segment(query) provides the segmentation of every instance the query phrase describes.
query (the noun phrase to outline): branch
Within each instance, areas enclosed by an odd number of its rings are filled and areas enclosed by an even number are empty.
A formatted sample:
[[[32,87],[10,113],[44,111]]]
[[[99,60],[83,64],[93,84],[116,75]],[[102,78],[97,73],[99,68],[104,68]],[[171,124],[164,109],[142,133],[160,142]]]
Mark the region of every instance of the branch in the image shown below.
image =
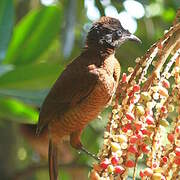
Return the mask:
[[[101,0],[95,0],[95,4],[97,7],[99,11],[101,16],[105,16],[104,8],[101,2],[99,1]]]

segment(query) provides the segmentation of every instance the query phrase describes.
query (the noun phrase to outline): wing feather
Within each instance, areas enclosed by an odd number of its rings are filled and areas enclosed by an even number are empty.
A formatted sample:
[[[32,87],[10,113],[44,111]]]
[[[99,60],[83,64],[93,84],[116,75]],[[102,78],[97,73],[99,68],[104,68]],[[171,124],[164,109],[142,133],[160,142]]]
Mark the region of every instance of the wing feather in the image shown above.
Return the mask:
[[[91,68],[91,70],[89,70],[88,65],[83,64],[83,63],[75,60],[68,66],[67,67],[60,76],[55,83],[47,96],[42,106],[39,117],[39,121],[37,127],[37,134],[39,134],[42,129],[46,126],[47,126],[49,122],[55,118],[62,116],[62,115],[70,109],[74,107],[79,103],[85,99],[93,90],[96,84],[97,84],[98,76],[95,68]]]

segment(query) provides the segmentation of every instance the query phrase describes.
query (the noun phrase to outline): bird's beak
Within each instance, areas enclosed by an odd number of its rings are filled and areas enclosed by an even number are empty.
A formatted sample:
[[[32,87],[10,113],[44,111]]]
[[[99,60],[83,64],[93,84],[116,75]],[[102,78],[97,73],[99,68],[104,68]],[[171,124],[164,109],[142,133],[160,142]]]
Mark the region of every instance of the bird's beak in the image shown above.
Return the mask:
[[[129,34],[126,38],[128,39],[126,40],[134,41],[138,43],[142,43],[142,41],[136,36],[132,34]]]
[[[134,35],[129,32],[129,31],[124,29],[123,32],[121,29],[120,31],[119,35],[120,34],[118,42],[118,46],[116,47],[118,47],[122,44],[129,40],[132,41],[134,41],[138,43],[142,43],[140,39]]]

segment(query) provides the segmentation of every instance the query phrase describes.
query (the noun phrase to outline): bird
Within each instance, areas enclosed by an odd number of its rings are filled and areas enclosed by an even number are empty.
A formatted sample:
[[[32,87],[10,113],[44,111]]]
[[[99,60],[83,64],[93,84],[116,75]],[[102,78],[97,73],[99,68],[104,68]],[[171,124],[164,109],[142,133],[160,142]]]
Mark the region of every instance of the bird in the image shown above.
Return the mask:
[[[48,154],[49,164],[49,172],[50,180],[58,180],[58,145],[63,138],[70,137],[70,143],[73,148],[83,151],[94,157],[94,155],[86,150],[81,142],[81,136],[82,132],[87,125],[98,116],[101,111],[110,104],[115,93],[119,82],[121,69],[119,61],[115,57],[115,51],[120,45],[129,40],[137,42],[142,42],[139,38],[129,32],[128,30],[124,29],[119,20],[111,17],[103,16],[97,21],[93,23],[87,35],[85,45],[80,55],[76,58],[65,68],[50,90],[42,105],[40,112],[36,133],[37,135],[41,133],[43,129],[48,128],[49,138],[49,150]]]

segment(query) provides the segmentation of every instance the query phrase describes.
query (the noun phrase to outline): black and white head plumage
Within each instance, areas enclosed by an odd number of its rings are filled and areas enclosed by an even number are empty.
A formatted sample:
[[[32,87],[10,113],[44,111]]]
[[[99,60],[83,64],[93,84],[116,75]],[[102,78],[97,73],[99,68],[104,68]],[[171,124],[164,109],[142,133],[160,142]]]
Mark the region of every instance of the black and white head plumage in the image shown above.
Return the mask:
[[[115,18],[108,17],[102,16],[99,21],[95,22],[92,26],[88,34],[87,39],[87,43],[88,47],[91,46],[100,46],[105,47],[116,48],[118,47],[127,40],[132,40],[140,42],[140,41],[137,37],[133,35],[127,30],[123,28],[119,20]]]

